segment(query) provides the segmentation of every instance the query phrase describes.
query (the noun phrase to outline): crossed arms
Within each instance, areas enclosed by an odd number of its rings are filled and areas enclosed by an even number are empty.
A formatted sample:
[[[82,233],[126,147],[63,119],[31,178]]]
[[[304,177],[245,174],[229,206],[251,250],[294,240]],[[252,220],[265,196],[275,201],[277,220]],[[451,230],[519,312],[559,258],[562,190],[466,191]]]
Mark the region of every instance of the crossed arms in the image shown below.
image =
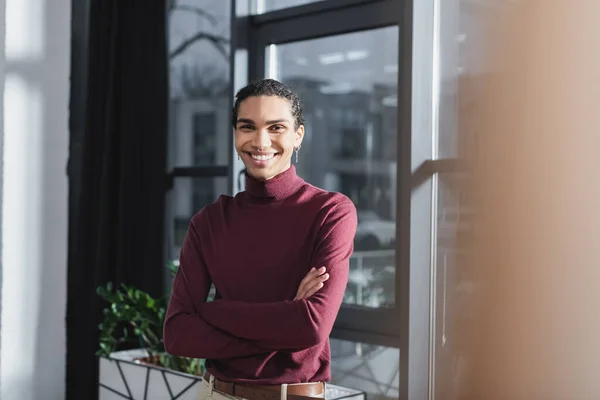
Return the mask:
[[[193,224],[191,224],[181,251],[180,266],[175,278],[164,327],[164,339],[166,351],[172,354],[186,357],[219,359],[241,357],[280,350],[285,351],[308,348],[327,340],[342,302],[348,278],[349,264],[357,222],[356,212],[353,204],[348,201],[332,206],[321,228],[315,254],[311,262],[315,267],[326,266],[329,278],[323,287],[313,285],[321,281],[315,278],[322,274],[318,271],[311,272],[300,286],[297,298],[292,300],[268,303],[255,303],[225,300],[206,301],[211,281],[200,250],[199,237]],[[263,329],[257,330],[257,325]]]

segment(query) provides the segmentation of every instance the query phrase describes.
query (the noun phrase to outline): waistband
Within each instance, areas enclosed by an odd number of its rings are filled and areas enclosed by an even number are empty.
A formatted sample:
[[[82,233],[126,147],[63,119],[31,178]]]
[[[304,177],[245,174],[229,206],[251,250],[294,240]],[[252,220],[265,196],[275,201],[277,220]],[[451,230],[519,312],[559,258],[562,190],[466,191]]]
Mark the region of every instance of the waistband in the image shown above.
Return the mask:
[[[204,374],[204,380],[209,383],[209,390],[213,389],[224,394],[249,400],[280,400],[284,399],[293,400],[306,400],[319,398],[324,399],[326,386],[323,382],[283,385],[257,385],[245,383],[240,383],[228,382],[220,380],[208,373]]]

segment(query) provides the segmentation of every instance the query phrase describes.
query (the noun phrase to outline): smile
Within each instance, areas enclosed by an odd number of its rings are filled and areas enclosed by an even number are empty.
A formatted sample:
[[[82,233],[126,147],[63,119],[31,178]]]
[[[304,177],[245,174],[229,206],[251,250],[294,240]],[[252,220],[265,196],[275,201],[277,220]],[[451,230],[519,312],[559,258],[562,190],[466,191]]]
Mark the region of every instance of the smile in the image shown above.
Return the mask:
[[[260,155],[250,154],[253,159],[255,160],[262,161],[267,161],[273,158],[275,154],[273,153],[269,153],[271,154],[266,154]]]

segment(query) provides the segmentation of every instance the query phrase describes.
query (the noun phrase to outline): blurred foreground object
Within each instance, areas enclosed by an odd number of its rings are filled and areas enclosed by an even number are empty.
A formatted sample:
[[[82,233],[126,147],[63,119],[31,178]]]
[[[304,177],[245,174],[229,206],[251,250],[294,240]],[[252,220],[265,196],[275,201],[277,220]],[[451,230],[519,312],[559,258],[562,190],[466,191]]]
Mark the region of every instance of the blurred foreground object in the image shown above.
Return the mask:
[[[480,233],[467,244],[476,251],[475,264],[468,269],[480,286],[476,304],[478,314],[471,325],[464,327],[467,340],[468,377],[460,385],[460,399],[511,400],[583,400],[600,398],[600,208],[600,3],[596,0],[575,0],[568,2],[529,0],[516,3],[510,13],[499,15],[487,47],[488,55],[499,68],[485,84],[481,113],[459,116],[480,128],[478,156],[472,166],[477,177],[473,189]]]

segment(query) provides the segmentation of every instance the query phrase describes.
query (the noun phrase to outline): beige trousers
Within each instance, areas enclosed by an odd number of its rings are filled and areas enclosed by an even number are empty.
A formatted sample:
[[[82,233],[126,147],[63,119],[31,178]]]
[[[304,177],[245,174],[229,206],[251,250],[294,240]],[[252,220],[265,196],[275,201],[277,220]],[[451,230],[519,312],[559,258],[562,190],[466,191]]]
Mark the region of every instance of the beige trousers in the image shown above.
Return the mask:
[[[246,400],[239,397],[233,396],[214,390],[213,385],[213,377],[211,376],[209,381],[202,379],[202,387],[197,398],[199,400]],[[291,385],[283,384],[281,390],[281,400],[287,400],[287,387],[290,386],[301,385],[303,384],[297,384]],[[325,399],[325,393],[318,397]]]

